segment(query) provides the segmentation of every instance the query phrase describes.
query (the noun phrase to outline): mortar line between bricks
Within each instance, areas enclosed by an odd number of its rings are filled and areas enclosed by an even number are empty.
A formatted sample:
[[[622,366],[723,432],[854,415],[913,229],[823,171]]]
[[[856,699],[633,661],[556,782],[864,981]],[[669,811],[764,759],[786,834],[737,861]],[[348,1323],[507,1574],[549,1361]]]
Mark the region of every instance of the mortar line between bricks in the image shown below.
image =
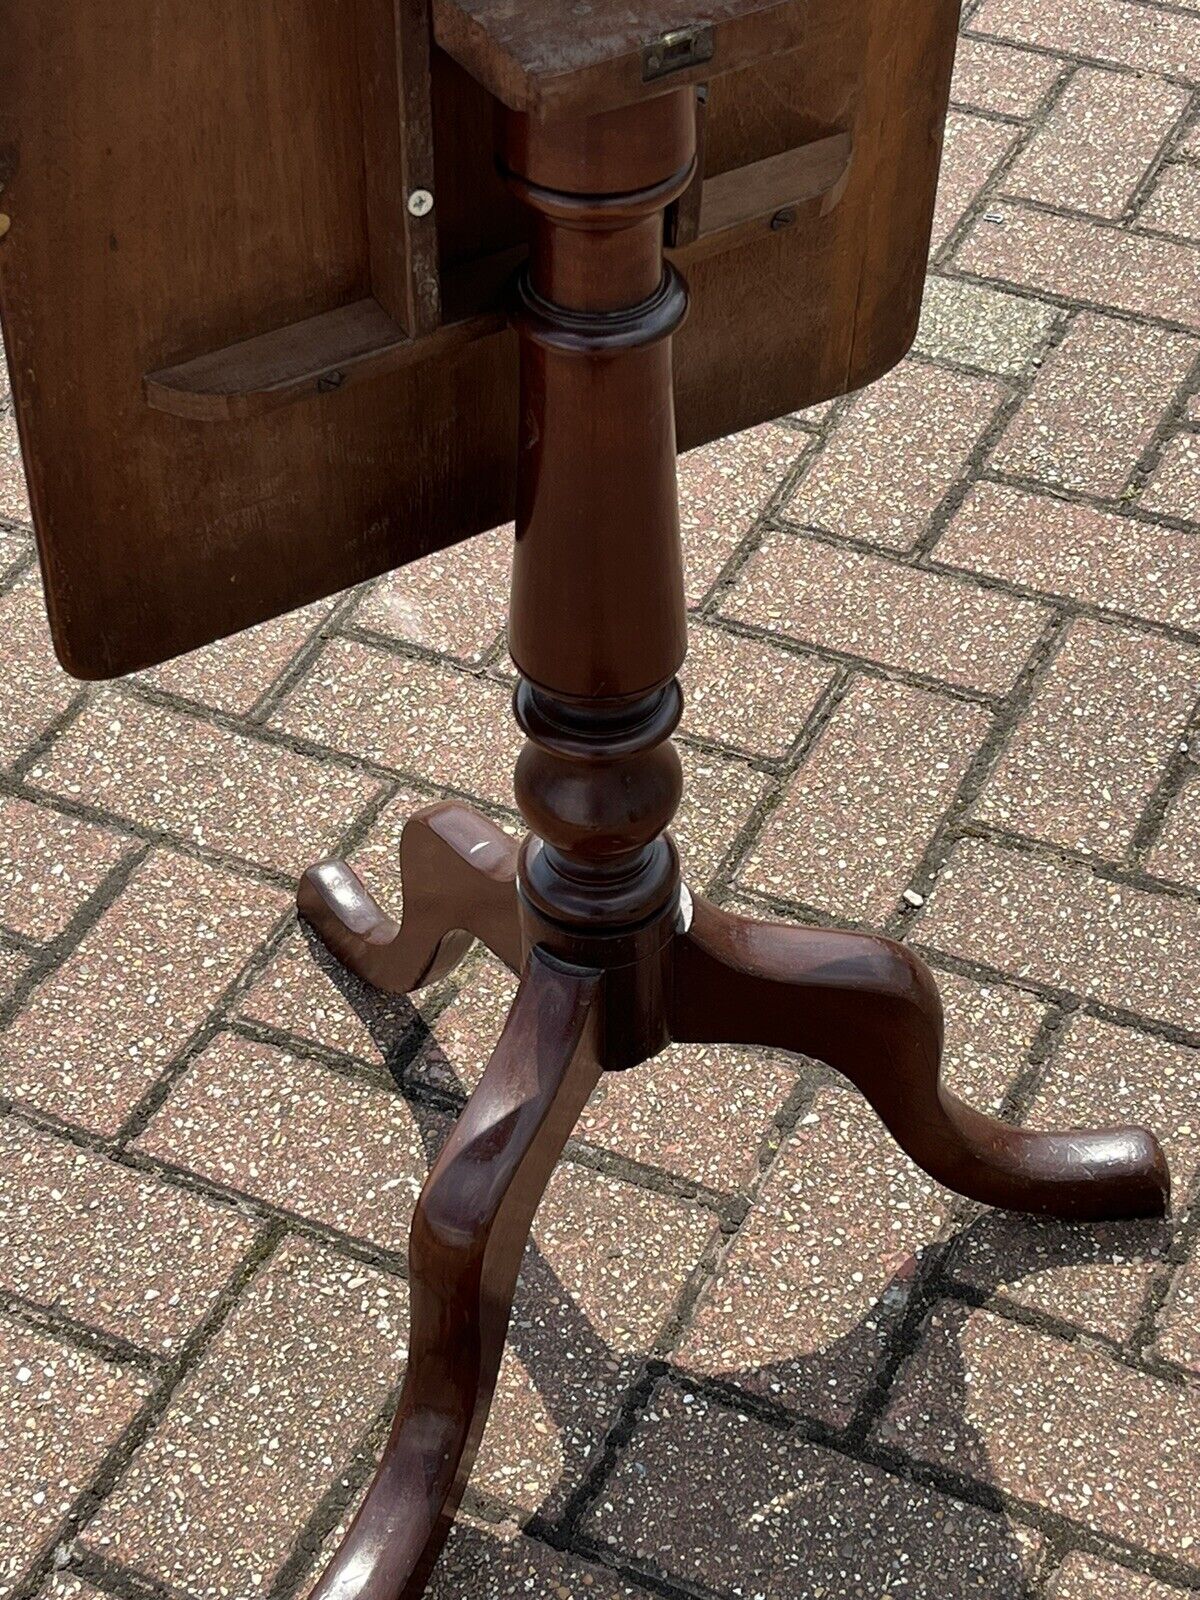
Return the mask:
[[[164,1370],[157,1385],[112,1446],[43,1547],[42,1554],[28,1566],[21,1581],[10,1591],[9,1600],[32,1600],[54,1565],[54,1552],[69,1539],[73,1542],[83,1534],[139,1449],[191,1372],[197,1367],[245,1291],[271,1257],[283,1235],[281,1230],[268,1229],[253,1240],[211,1310],[186,1339],[178,1356]]]
[[[1058,484],[1051,484],[1028,475],[997,468],[985,468],[981,475],[981,481],[1012,487],[1039,498],[1056,500],[1075,505],[1085,506],[1138,525],[1156,529],[1166,528],[1187,533],[1200,532],[1200,523],[1188,518],[1150,511],[1135,501],[1102,495]]]
[[[64,1572],[79,1578],[114,1600],[195,1600],[188,1592],[161,1583],[136,1569],[100,1556],[97,1552],[82,1547],[77,1551],[72,1551]]]
[[[116,1334],[85,1319],[71,1316],[60,1308],[7,1288],[0,1288],[0,1315],[30,1330],[44,1333],[76,1350],[93,1355],[110,1364],[135,1367],[152,1379],[160,1377],[170,1365],[169,1356]]]
[[[1028,361],[1023,372],[1010,379],[1006,385],[1009,394],[998,402],[987,425],[980,434],[958,473],[926,520],[923,531],[913,541],[909,552],[913,564],[920,567],[941,539],[977,481],[987,460],[994,451],[1013,420],[1029,398],[1043,362],[1057,349],[1064,339],[1073,319],[1060,316],[1049,328],[1036,358]]]
[[[1051,614],[1005,700],[996,708],[989,730],[976,750],[897,899],[897,905],[882,923],[884,931],[898,938],[911,925],[913,908],[902,898],[907,889],[927,898],[955,843],[955,827],[970,814],[1004,754],[1009,741],[1047,679],[1062,650],[1069,628],[1069,620],[1060,614]]]
[[[1134,187],[1122,215],[1123,221],[1136,224],[1174,150],[1182,140],[1200,102],[1200,89],[1192,91],[1154,156],[1144,169],[1141,179]]]
[[[365,584],[357,586],[338,596],[333,605],[306,636],[245,714],[247,722],[256,725],[266,722],[275,709],[304,677],[323,649],[325,639],[337,628],[342,618],[353,613],[377,580],[370,580]]]
[[[1160,875],[1149,873],[1148,858],[1162,836],[1172,804],[1182,791],[1192,774],[1193,766],[1190,756],[1193,738],[1200,734],[1200,695],[1198,695],[1182,731],[1164,764],[1157,783],[1147,800],[1138,819],[1125,859],[1132,869],[1146,871],[1157,883]]]
[[[797,540],[820,543],[918,571],[944,576],[972,587],[1078,616],[1121,625],[1186,645],[1200,645],[1200,631],[1191,630],[1141,614],[1112,608],[1057,591],[1040,590],[998,575],[936,559],[936,550],[917,559],[917,552],[906,553],[871,543],[858,536],[835,532],[821,526],[776,520],[771,530]],[[987,692],[832,649],[826,646],[721,612],[712,621],[727,631],[791,647],[798,652],[860,664],[863,668],[936,689],[962,699],[991,704],[1004,697],[1005,692]],[[984,471],[976,481],[1015,488],[1040,499],[1062,500],[1090,506],[1153,528],[1166,527],[1189,534],[1200,531],[1200,525],[1173,527],[1169,520],[1133,515],[1129,508],[1118,509],[1093,497],[1059,494],[1045,485],[1006,474]]]
[[[1008,149],[994,161],[962,212],[932,255],[931,265],[940,268],[957,250],[964,239],[989,207],[1015,163],[1041,131],[1060,101],[1077,70],[1075,63],[1065,63],[1056,81],[1048,87],[1039,104],[1036,114],[1019,128]]]
[[[1073,67],[1086,66],[1134,77],[1151,77],[1190,91],[1196,86],[1196,80],[1175,72],[1138,66],[1109,57],[1091,55],[1065,46],[1048,46],[1012,35],[984,32],[972,27],[966,27],[961,30],[961,37],[987,44],[999,44],[1031,54],[1058,61]],[[1147,8],[1175,12],[1187,16],[1194,15],[1185,9],[1153,4],[1143,0]]]
[[[1143,491],[1161,460],[1167,444],[1174,436],[1185,419],[1187,401],[1200,382],[1200,346],[1196,356],[1161,415],[1148,440],[1132,467],[1118,498],[1134,498]],[[1187,527],[1188,519],[1180,519]]]
[[[854,682],[854,672],[840,666],[812,709],[795,741],[787,763],[782,767],[776,780],[751,809],[726,850],[713,876],[712,887],[715,891],[741,892],[736,880],[753,851],[761,841],[773,816],[785,802],[792,781],[825,731]]]

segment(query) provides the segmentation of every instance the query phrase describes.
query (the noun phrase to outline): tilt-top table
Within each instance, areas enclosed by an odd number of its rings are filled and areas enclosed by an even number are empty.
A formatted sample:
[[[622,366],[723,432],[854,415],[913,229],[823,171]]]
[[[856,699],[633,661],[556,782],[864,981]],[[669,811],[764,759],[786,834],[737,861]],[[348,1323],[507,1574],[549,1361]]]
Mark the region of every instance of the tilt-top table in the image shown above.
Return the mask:
[[[854,1082],[913,1160],[951,1189],[992,1204],[1078,1219],[1163,1212],[1169,1183],[1159,1144],[1146,1130],[1026,1132],[977,1113],[939,1086],[941,1011],[932,975],[905,947],[870,934],[755,924],[689,895],[669,832],[682,781],[674,746],[686,636],[675,477],[676,450],[865,385],[901,358],[916,330],[957,18],[952,0],[647,0],[641,9],[613,0],[433,0],[431,17],[416,0],[156,0],[13,0],[0,79],[0,294],[53,633],[68,669],[96,678],[141,668],[516,517],[509,646],[520,675],[514,710],[527,739],[514,774],[524,844],[457,802],[416,814],[403,835],[404,916],[397,926],[343,862],[313,866],[299,886],[299,909],[348,968],[387,992],[406,993],[445,975],[478,937],[522,978],[504,1033],[417,1203],[411,1237],[412,1335],[405,1385],[390,1441],[362,1508],[314,1593],[322,1600],[411,1600],[422,1593],[461,1497],[490,1404],[533,1211],[600,1073],[635,1068],[672,1041],[766,1045],[820,1058]]]

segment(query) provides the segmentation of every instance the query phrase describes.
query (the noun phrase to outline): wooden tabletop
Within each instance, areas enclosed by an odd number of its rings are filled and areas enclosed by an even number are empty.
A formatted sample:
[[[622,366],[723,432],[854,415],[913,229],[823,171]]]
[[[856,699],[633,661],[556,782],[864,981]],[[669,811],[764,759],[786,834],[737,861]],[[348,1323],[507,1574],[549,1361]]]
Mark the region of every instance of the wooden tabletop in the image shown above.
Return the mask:
[[[797,0],[681,0],[569,0],[434,0],[434,25],[437,42],[504,103],[514,109],[549,116],[589,114],[639,99],[685,82],[704,80],[800,45],[807,8]]]

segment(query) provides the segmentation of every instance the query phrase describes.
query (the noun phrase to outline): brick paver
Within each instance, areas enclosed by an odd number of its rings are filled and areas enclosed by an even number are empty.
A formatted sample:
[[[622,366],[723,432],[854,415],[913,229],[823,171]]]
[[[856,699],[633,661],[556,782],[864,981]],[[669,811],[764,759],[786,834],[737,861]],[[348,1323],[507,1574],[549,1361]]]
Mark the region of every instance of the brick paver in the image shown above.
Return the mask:
[[[154,1385],[146,1374],[59,1341],[0,1314],[0,1423],[6,1443],[0,1487],[0,1595],[6,1598],[20,1590],[22,1578],[63,1527],[65,1517],[144,1404]]]
[[[1042,607],[855,550],[789,534],[772,533],[746,567],[724,605],[727,616],[785,636],[956,684],[1000,693],[1009,688],[1041,635],[1048,614]]]
[[[1084,67],[1073,76],[1048,117],[1005,176],[1004,189],[1011,194],[1048,204],[1110,218],[1119,217],[1188,104],[1188,92],[1156,78]]]
[[[813,461],[784,509],[790,519],[899,550],[908,550],[919,540],[932,514],[962,469],[1007,391],[992,381],[910,363],[899,367],[855,399],[831,430],[824,450]]]
[[[173,1351],[206,1315],[254,1240],[256,1229],[235,1211],[10,1119],[0,1123],[0,1284],[30,1306],[56,1309],[136,1345],[160,1353]]]
[[[1195,1208],[1200,1166],[1200,197],[1200,12],[1191,0],[986,0],[965,10],[925,302],[913,356],[869,390],[696,449],[680,461],[682,534],[693,629],[679,748],[688,788],[675,828],[690,886],[749,916],[866,925],[910,940],[934,963],[946,1014],[945,1080],[969,1102],[1033,1128],[1143,1122],[1161,1133],[1175,1181],[1170,1219],[1084,1226],[1003,1215],[955,1199],[905,1161],[851,1088],[827,1067],[784,1052],[686,1044],[598,1086],[537,1217],[479,1469],[430,1591],[439,1600],[874,1600],[1175,1600],[1200,1590],[1200,1255]],[[358,1502],[405,1357],[405,1240],[422,1177],[493,1049],[517,981],[482,951],[418,996],[384,997],[355,982],[287,914],[297,871],[343,848],[393,915],[400,911],[399,839],[409,813],[449,793],[474,797],[514,832],[512,676],[503,641],[509,527],[105,689],[69,680],[49,647],[7,383],[0,384],[0,1600],[301,1600]]]
[[[1200,955],[1200,906],[1191,900],[1162,896],[1113,882],[1078,866],[970,840],[959,846],[941,877],[929,911],[917,932],[921,940],[1037,984],[1088,994],[1104,1004],[1184,1027],[1195,1029],[1193,972]]]
[[[1083,313],[1072,324],[1060,345],[1045,363],[1025,403],[990,457],[988,466],[1059,487],[1103,495],[1118,495],[1160,420],[1200,351],[1200,340],[1155,328],[1141,328],[1127,321]]]
[[[933,552],[936,560],[1031,589],[1200,633],[1200,547],[1193,536],[1154,523],[985,481],[973,488]]]
[[[1003,225],[977,221],[952,259],[955,267],[1031,290],[1115,308],[1141,316],[1159,318],[1192,329],[1200,328],[1200,261],[1195,250],[1185,244],[1147,235],[1141,236],[1074,216],[1063,216],[1006,202],[999,211]],[[1117,0],[1124,8],[1154,15],[1153,7]]]
[[[1200,1396],[1147,1374],[1137,1374],[1100,1349],[1071,1343],[981,1310],[945,1303],[932,1312],[918,1349],[900,1373],[878,1435],[880,1442],[919,1460],[949,1468],[958,1477],[981,1480],[1082,1527],[1165,1554],[1194,1544],[1200,1524],[1200,1499],[1187,1441],[1195,1435]],[[1075,1448],[1080,1437],[1090,1441],[1086,1453]]]
[[[1119,858],[1132,842],[1143,809],[1176,751],[1200,691],[1200,650],[1084,618],[1073,624],[983,790],[973,814],[981,820],[1074,849]]]
[[[919,864],[922,853],[974,755],[990,730],[991,720],[982,709],[944,699],[929,692],[876,679],[859,679],[836,709],[763,832],[738,877],[744,887],[826,909],[850,920],[884,921]]]

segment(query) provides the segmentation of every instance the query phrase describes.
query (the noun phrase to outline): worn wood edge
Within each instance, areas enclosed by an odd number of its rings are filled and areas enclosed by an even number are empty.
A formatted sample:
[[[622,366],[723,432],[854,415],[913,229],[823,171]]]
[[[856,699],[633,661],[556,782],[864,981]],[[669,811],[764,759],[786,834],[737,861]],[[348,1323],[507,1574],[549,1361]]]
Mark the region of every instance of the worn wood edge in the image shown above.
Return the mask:
[[[760,7],[735,19],[715,19],[716,47],[712,59],[649,82],[644,78],[642,57],[645,46],[655,42],[653,30],[634,48],[594,62],[558,70],[545,65],[530,65],[509,51],[477,18],[466,11],[456,0],[432,0],[434,40],[494,96],[512,110],[547,118],[591,115],[748,67],[767,56],[802,47],[807,26],[807,8],[795,0],[765,0]],[[693,20],[697,26],[711,21],[701,10]]]

